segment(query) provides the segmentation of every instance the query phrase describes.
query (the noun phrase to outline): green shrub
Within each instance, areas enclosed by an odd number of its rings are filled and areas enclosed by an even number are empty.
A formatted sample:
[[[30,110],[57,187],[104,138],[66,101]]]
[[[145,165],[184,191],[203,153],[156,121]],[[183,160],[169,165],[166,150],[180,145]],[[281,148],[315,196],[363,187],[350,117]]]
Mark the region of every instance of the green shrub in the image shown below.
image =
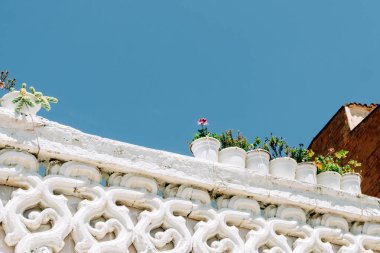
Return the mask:
[[[317,167],[317,173],[319,173],[327,171],[333,171],[342,174],[350,172],[355,172],[354,168],[362,166],[361,165],[361,163],[360,163],[355,160],[349,160],[347,164],[343,164],[343,160],[346,158],[349,151],[343,150],[337,151],[337,152],[332,148],[331,147],[328,151],[327,155],[318,155],[315,159],[315,163]]]
[[[290,148],[290,157],[296,160],[298,162],[296,163],[307,162],[311,162],[314,155],[314,152],[303,147],[303,144],[299,144],[299,147],[294,147]]]
[[[281,157],[284,157],[289,155],[290,149],[284,138],[275,136],[271,133],[270,136],[265,138],[265,144],[269,149],[270,155],[271,153],[271,158],[273,159]]]
[[[234,138],[232,130],[227,130],[219,136],[219,139],[221,143],[221,149],[231,147],[237,147],[241,148],[246,151],[247,151],[250,149],[250,145],[245,137],[238,131],[238,134],[236,138]]]

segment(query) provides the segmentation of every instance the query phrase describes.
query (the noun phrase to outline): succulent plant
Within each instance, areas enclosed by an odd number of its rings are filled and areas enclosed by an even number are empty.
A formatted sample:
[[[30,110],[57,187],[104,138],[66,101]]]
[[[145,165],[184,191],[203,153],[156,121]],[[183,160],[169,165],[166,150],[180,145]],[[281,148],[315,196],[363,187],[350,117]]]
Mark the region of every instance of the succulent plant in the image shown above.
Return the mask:
[[[12,102],[17,105],[16,106],[16,112],[20,113],[21,110],[24,106],[29,107],[33,107],[37,104],[40,104],[46,111],[50,111],[51,107],[50,103],[58,103],[58,99],[54,98],[55,97],[44,96],[41,92],[37,92],[34,87],[30,87],[29,89],[30,93],[34,95],[34,97],[29,95],[26,89],[26,83],[23,83],[19,92],[19,94]]]
[[[37,92],[34,87],[30,87],[29,89],[31,93],[35,96],[35,103],[37,104],[41,104],[41,107],[45,109],[46,111],[50,111],[51,110],[51,106],[50,103],[54,103],[54,104],[58,103],[58,99],[54,97],[46,96],[44,96],[42,92]]]

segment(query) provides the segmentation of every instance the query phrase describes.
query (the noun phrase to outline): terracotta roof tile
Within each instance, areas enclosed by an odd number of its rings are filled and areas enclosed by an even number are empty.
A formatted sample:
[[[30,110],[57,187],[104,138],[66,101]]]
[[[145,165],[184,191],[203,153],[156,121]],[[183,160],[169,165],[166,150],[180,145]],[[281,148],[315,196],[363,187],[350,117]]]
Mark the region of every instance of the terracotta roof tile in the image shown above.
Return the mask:
[[[347,103],[344,105],[349,107],[353,106],[364,107],[374,109],[380,105],[375,103],[368,104],[370,105],[354,102],[350,102],[352,103]]]

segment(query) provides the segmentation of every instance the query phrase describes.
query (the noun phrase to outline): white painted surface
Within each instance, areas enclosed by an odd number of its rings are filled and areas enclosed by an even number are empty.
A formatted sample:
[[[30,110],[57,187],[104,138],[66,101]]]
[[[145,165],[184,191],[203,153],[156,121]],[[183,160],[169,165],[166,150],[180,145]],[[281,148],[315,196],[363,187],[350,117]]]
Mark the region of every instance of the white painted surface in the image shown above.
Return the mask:
[[[286,179],[293,180],[295,179],[295,175],[297,163],[294,159],[287,157],[279,157],[281,158],[276,158],[270,161],[269,165],[269,169],[270,173],[272,176]]]
[[[218,162],[218,157],[219,149],[221,144],[220,144],[219,140],[216,139],[211,137],[203,137],[196,140],[191,143],[190,148],[193,154],[196,158],[205,160],[213,162]]]
[[[361,178],[360,174],[356,173],[345,173],[347,174],[343,174],[341,180],[341,189],[345,191],[357,194],[360,194],[361,192]]]
[[[39,160],[54,159],[65,161],[73,161],[80,162],[97,167],[101,171],[107,173],[119,172],[124,173],[134,173],[156,178],[165,182],[177,184],[187,184],[214,192],[230,195],[250,196],[258,200],[264,200],[276,204],[286,202],[310,210],[316,207],[323,212],[335,212],[353,219],[380,221],[380,206],[378,199],[364,195],[356,195],[340,191],[336,191],[316,185],[310,185],[292,180],[280,179],[250,173],[248,170],[200,160],[195,158],[133,145],[86,134],[69,127],[37,117],[32,121],[30,117],[17,117],[9,111],[0,107],[0,148],[7,146],[27,151],[33,154],[38,154]]]
[[[193,252],[338,252],[378,252],[380,248],[380,206],[379,199],[285,179],[277,179],[269,175],[264,176],[252,173],[247,169],[203,161],[190,157],[149,149],[85,134],[71,128],[36,117],[33,123],[29,117],[17,118],[10,112],[0,108],[0,148],[5,148],[0,153],[0,184],[1,189],[0,218],[4,232],[5,253],[15,248],[15,252],[72,252],[73,248],[79,252],[137,252],[170,252],[174,253]],[[35,173],[40,161],[45,161],[49,176],[41,177]],[[106,181],[111,187],[101,186],[98,181]]]
[[[352,107],[345,106],[345,110],[346,114],[350,129],[352,130],[358,125],[369,115],[370,111],[360,107]]]
[[[339,173],[332,171],[326,171],[317,175],[317,183],[326,187],[328,187],[335,190],[339,190],[341,186],[341,176]]]
[[[246,168],[250,170],[252,170],[252,172],[257,173],[263,175],[268,175],[269,173],[269,165],[270,155],[267,151],[260,149],[256,149],[251,151],[247,152],[246,161]]]
[[[20,95],[20,91],[14,91],[6,94],[1,98],[1,105],[5,108],[9,110],[14,113],[16,108],[16,104],[12,101]],[[41,108],[41,104],[38,104],[34,103],[34,106],[31,106],[23,105],[20,111],[21,113],[35,115]],[[28,92],[26,94],[27,98],[28,97],[34,101],[35,101],[36,97],[32,94]]]
[[[298,181],[312,184],[316,184],[317,183],[316,174],[317,170],[316,166],[312,163],[299,163],[296,168],[296,177],[295,177]]]
[[[219,156],[219,163],[221,163],[232,166],[240,168],[245,168],[246,155],[246,151],[238,147],[229,147],[221,150],[220,149]]]

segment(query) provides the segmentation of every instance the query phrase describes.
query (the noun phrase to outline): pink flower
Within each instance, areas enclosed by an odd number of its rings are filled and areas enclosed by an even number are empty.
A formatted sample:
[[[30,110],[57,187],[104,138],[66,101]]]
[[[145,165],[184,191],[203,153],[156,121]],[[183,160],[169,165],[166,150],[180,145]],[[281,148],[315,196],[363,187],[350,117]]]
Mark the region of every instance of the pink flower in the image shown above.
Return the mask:
[[[329,148],[328,150],[328,154],[333,154],[335,151],[335,149],[333,148]]]
[[[206,118],[200,118],[198,121],[198,125],[202,125],[203,126],[208,125],[208,122]]]

